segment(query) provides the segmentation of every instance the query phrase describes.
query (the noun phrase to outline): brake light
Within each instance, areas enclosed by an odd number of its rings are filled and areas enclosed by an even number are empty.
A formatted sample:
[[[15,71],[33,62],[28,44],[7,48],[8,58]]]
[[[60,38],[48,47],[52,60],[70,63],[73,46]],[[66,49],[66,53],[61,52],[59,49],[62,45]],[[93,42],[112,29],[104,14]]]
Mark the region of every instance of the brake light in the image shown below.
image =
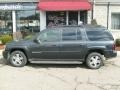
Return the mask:
[[[112,50],[115,50],[116,49],[116,45],[114,44],[113,43]]]

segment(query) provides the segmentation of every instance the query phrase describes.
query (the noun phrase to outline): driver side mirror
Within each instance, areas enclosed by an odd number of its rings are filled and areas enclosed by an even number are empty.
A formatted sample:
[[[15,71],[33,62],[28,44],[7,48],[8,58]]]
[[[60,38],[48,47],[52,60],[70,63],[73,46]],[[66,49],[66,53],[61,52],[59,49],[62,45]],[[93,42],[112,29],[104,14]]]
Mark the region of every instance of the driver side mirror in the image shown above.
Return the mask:
[[[35,43],[41,43],[37,38],[33,40]]]

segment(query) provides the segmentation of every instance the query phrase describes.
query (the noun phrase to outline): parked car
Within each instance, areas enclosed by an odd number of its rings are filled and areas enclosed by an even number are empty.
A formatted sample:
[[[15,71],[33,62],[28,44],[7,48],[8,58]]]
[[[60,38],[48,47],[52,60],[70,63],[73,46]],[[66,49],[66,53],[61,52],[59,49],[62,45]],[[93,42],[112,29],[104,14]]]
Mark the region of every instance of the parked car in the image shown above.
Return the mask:
[[[103,64],[103,62],[104,58],[109,59],[107,58],[112,58],[117,56],[117,54],[115,50],[115,45],[114,40],[110,32],[101,26],[81,25],[83,26],[68,26],[49,28],[44,30],[39,33],[28,40],[16,41],[12,42],[7,44],[5,49],[3,53],[4,58],[8,60],[11,64],[12,65],[16,67],[20,67],[25,66],[27,62],[33,63],[48,64],[75,64],[86,63],[87,66],[92,69],[96,69],[100,68]]]

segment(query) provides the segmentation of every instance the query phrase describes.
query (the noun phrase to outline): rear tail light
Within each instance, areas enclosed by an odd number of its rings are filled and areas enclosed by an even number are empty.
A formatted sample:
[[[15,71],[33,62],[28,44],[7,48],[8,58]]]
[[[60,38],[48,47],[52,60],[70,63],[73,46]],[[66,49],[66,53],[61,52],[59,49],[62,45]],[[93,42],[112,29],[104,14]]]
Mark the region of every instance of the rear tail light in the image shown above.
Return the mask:
[[[116,49],[116,45],[114,44],[113,43],[112,50],[115,50]]]

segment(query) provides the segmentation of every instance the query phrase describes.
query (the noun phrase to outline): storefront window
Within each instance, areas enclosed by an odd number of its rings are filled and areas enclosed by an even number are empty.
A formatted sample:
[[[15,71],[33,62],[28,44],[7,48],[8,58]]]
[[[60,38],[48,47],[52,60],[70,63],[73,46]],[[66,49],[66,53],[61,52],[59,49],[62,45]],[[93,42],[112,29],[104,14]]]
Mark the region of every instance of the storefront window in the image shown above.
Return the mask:
[[[78,25],[78,11],[70,11],[69,14],[69,25]]]
[[[12,12],[10,11],[0,11],[0,35],[2,35],[7,34],[12,35]]]
[[[39,11],[33,10],[29,10],[31,11],[18,11],[16,12],[17,22],[17,31],[20,31],[22,33],[23,37],[24,37],[30,34],[37,33],[35,32],[40,32],[40,25],[39,27],[40,23],[40,21],[39,14],[40,16]]]
[[[46,12],[46,16],[47,24],[48,27],[55,26],[59,26],[66,25],[66,12],[60,11],[62,12],[54,12],[56,11],[52,12],[48,11],[50,12]]]

